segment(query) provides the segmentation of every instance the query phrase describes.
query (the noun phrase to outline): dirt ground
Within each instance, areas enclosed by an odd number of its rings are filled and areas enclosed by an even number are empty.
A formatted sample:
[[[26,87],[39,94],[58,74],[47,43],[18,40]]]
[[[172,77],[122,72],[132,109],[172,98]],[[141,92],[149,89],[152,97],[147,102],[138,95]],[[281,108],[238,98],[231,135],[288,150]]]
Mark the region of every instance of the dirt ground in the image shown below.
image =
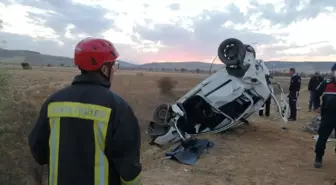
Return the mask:
[[[271,118],[261,118],[255,115],[251,120],[251,125],[242,127],[232,132],[223,134],[202,136],[209,139],[215,143],[215,147],[211,149],[209,154],[202,155],[195,166],[186,166],[170,160],[162,160],[164,153],[163,149],[159,149],[148,144],[148,140],[144,133],[156,105],[169,101],[173,101],[205,77],[204,75],[190,74],[125,71],[118,71],[113,83],[112,89],[126,99],[132,106],[139,120],[143,132],[142,143],[143,184],[154,185],[190,185],[194,184],[205,185],[290,185],[330,185],[336,182],[336,156],[333,151],[333,147],[329,142],[324,160],[324,167],[318,170],[313,168],[314,150],[315,143],[310,134],[301,131],[301,127],[309,121],[316,114],[307,112],[307,104],[308,96],[305,85],[303,85],[299,103],[302,108],[298,113],[298,119],[295,123],[290,122],[286,125],[280,120],[275,118],[279,117],[275,111],[271,112]],[[8,104],[3,113],[5,117],[0,129],[0,158],[1,164],[0,171],[0,184],[38,184],[38,170],[31,159],[26,139],[42,103],[49,94],[62,87],[69,85],[77,70],[64,68],[36,68],[32,70],[6,69],[10,79],[8,100],[13,104]],[[178,82],[174,97],[164,97],[160,95],[156,82],[161,76],[170,76]],[[289,79],[285,78],[278,79],[286,88]],[[288,130],[281,130],[283,126],[287,126]]]

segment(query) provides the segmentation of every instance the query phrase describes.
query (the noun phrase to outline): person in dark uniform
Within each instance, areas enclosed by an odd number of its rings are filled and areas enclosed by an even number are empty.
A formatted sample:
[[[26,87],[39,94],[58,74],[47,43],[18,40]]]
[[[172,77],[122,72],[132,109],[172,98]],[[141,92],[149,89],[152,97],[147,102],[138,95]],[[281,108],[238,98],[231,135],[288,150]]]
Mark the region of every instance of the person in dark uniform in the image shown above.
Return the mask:
[[[332,70],[333,76],[330,78],[328,78],[321,82],[317,88],[314,94],[314,111],[321,114],[321,121],[318,132],[319,136],[316,143],[315,148],[315,162],[314,164],[315,168],[322,168],[322,160],[324,155],[324,151],[326,147],[326,143],[334,128],[336,131],[336,115],[335,117],[336,109],[336,62],[332,67],[331,72]],[[320,98],[322,95],[322,105],[320,105]]]
[[[94,38],[88,38],[79,42],[75,47],[74,62],[82,73],[74,78],[71,85],[56,92],[49,97],[47,99],[42,106],[38,119],[28,138],[31,151],[36,162],[41,165],[48,164],[49,172],[49,185],[73,185],[77,184],[86,185],[141,185],[140,175],[142,168],[140,162],[140,146],[141,142],[139,125],[132,109],[126,101],[109,89],[111,85],[110,82],[114,74],[116,61],[119,55],[114,46],[110,41],[104,39]]]
[[[270,96],[265,102],[261,109],[259,109],[259,116],[263,116],[264,111],[265,109],[265,116],[268,117],[270,116],[270,112],[271,100],[272,97]],[[268,75],[267,77],[266,75],[266,80],[269,86],[270,84],[271,86],[271,79],[273,78],[272,75]]]
[[[312,111],[313,103],[313,97],[317,87],[323,80],[324,78],[318,73],[320,72],[316,72],[310,79],[308,85],[308,90],[310,93],[308,109],[310,113]]]
[[[289,121],[296,121],[297,113],[297,102],[301,85],[301,78],[298,73],[297,74],[294,68],[290,68],[289,72],[291,76],[291,78],[289,88],[289,96],[288,94],[290,110],[291,114],[288,120]]]
[[[271,97],[269,97],[265,102],[265,103],[259,111],[259,116],[263,116],[264,111],[265,109],[265,116],[268,117],[270,116],[270,109],[271,101]]]

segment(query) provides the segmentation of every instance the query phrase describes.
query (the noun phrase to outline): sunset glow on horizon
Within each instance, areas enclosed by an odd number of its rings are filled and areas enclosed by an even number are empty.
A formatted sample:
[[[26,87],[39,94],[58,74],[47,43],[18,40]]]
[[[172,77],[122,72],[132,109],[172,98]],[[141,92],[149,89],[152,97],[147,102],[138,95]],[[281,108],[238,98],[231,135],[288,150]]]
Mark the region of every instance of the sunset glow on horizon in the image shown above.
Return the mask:
[[[336,55],[336,4],[326,1],[311,2],[310,0],[292,1],[275,0],[271,2],[264,0],[253,1],[247,0],[225,1],[212,0],[202,1],[180,0],[165,0],[161,1],[147,0],[64,0],[60,3],[51,0],[39,1],[26,1],[13,0],[0,3],[0,47],[8,49],[22,49],[36,51],[47,54],[72,57],[74,45],[82,39],[89,36],[106,38],[113,42],[120,54],[120,60],[131,61],[138,63],[161,62],[201,61],[210,63],[217,54],[217,48],[222,41],[227,38],[236,38],[247,44],[252,44],[257,53],[257,57],[266,61],[336,61]]]

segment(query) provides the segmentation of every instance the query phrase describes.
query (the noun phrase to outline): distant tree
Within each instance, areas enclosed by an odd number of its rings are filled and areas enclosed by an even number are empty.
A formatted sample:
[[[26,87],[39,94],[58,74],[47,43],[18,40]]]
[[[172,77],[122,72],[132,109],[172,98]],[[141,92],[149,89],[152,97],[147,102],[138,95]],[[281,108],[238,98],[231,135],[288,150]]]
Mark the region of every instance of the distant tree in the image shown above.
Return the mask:
[[[32,68],[29,63],[23,62],[22,61],[21,65],[23,69],[32,69]]]
[[[323,78],[327,78],[330,77],[330,73],[322,73],[321,75]]]
[[[59,65],[62,67],[64,67],[64,64],[62,63]]]
[[[187,70],[185,68],[181,68],[180,70],[181,72],[185,72]]]
[[[157,86],[160,90],[162,95],[163,94],[171,94],[173,89],[174,89],[177,83],[178,82],[174,80],[170,77],[165,76],[165,77],[160,78],[157,82]]]
[[[196,71],[196,73],[200,73],[200,69],[198,68],[194,71]]]
[[[308,77],[309,75],[303,72],[301,72],[300,75],[302,77]]]
[[[161,68],[161,71],[165,71],[165,68]]]
[[[52,64],[47,64],[47,67],[52,67]]]

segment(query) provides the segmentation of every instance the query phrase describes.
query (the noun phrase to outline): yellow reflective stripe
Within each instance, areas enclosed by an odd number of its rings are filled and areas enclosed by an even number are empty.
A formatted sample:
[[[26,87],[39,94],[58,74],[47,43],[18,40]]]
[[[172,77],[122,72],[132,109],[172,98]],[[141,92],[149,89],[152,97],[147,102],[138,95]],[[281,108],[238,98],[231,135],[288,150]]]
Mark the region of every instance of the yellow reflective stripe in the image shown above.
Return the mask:
[[[94,127],[95,147],[95,160],[94,173],[94,177],[95,185],[108,185],[108,166],[109,164],[104,152],[105,148],[105,140],[107,131],[108,123],[109,122],[94,121],[93,127]]]
[[[96,105],[83,103],[73,102],[53,102],[48,105],[48,118],[50,119],[50,123],[51,133],[49,141],[50,149],[50,158],[49,185],[57,185],[58,160],[58,156],[60,120],[63,117],[68,117],[92,120],[94,121],[93,128],[94,128],[95,146],[95,158],[94,175],[95,185],[108,185],[108,174],[109,164],[104,152],[105,150],[105,140],[107,132],[108,124],[110,116],[112,109],[107,107]]]
[[[110,118],[111,108],[106,107],[97,105],[83,103],[73,102],[53,102],[48,105],[48,116],[49,118],[54,117],[68,117],[86,119],[95,121],[108,122]]]
[[[141,176],[140,173],[137,177],[130,181],[126,181],[121,177],[120,176],[121,184],[124,185],[142,185],[141,180]]]
[[[60,126],[60,118],[51,118],[50,120],[49,118],[49,123],[51,134],[49,138],[49,181],[49,185],[57,185],[58,177],[58,170],[59,150],[59,146]]]

